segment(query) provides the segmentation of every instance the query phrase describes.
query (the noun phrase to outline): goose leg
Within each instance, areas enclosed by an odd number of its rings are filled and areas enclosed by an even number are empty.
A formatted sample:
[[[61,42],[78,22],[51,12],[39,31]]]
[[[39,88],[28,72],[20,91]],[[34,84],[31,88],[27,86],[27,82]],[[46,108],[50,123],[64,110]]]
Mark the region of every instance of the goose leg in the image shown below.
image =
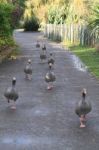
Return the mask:
[[[86,121],[86,115],[83,115],[83,121],[87,122]]]
[[[52,87],[51,83],[48,83],[47,90],[51,90],[52,88]]]
[[[30,81],[32,78],[32,74],[30,74]]]
[[[51,90],[53,87],[53,82],[51,82],[50,84]]]
[[[42,63],[44,63],[44,59],[42,59]]]
[[[10,103],[10,101],[11,100],[7,99],[8,103]]]
[[[43,63],[43,59],[41,59],[41,65]]]
[[[25,73],[25,78],[28,79],[28,75],[26,74]]]
[[[14,100],[13,102],[13,105],[11,107],[12,110],[15,110],[16,109],[16,105]]]
[[[45,57],[43,60],[42,58],[42,60],[43,65],[46,61]]]
[[[85,115],[81,115],[80,118],[80,128],[82,128],[86,127],[85,122]]]
[[[32,78],[32,74],[28,74],[28,80],[31,80]]]

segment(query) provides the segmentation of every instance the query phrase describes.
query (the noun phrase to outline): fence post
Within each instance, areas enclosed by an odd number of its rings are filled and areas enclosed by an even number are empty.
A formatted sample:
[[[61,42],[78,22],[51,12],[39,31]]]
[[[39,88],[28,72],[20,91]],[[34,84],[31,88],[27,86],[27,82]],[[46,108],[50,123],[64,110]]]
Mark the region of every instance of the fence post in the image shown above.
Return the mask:
[[[58,41],[62,40],[61,41],[64,39],[69,41],[73,44],[77,43],[75,42],[79,43],[78,42],[83,46],[87,45],[86,46],[94,45],[97,37],[95,32],[91,37],[91,34],[87,27],[85,25],[69,24],[70,25],[66,24],[63,25],[63,24],[58,25],[54,24],[46,24],[44,30],[45,28],[44,33],[47,37],[52,39],[55,40],[60,40]]]

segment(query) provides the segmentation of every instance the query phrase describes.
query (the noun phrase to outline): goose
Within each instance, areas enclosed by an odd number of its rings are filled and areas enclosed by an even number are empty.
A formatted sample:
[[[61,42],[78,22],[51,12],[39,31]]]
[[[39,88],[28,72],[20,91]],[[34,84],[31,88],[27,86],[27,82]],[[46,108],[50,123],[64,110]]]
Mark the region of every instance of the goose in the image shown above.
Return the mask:
[[[54,72],[51,71],[51,69],[48,70],[50,71],[46,73],[45,77],[45,81],[48,83],[47,90],[49,90],[53,89],[53,83],[56,79],[56,77],[54,73]]]
[[[31,60],[29,58],[28,61],[24,69],[25,74],[25,78],[29,80],[33,79],[32,78],[32,71]]]
[[[54,54],[50,53],[50,58],[49,56],[48,63],[49,69],[51,69],[54,64],[55,60],[54,61],[53,55]]]
[[[42,62],[44,62],[46,60],[47,56],[46,52],[47,54],[46,50],[42,50],[40,54],[41,63]]]
[[[84,88],[82,91],[82,99],[78,102],[77,102],[75,110],[75,113],[79,116],[80,120],[80,127],[82,128],[87,126],[85,124],[86,120],[86,116],[92,109],[91,103],[87,100],[86,99],[87,90]]]
[[[36,47],[36,48],[40,48],[39,40],[38,42],[37,40]]]
[[[4,93],[4,95],[6,98],[9,104],[12,100],[13,102],[13,106],[12,104],[11,109],[16,109],[15,101],[16,103],[16,101],[19,97],[19,95],[15,87],[16,83],[16,79],[17,78],[13,77],[12,82],[12,86],[7,88]]]
[[[45,43],[42,47],[42,50],[45,51],[46,51],[46,47]]]

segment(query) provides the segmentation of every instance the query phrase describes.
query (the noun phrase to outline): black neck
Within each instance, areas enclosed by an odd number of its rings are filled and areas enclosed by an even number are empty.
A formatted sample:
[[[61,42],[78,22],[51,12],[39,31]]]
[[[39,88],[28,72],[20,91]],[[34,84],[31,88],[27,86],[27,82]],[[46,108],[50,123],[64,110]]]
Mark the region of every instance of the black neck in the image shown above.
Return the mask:
[[[13,80],[12,82],[12,86],[15,86],[16,84],[16,80]]]
[[[52,67],[52,64],[50,62],[49,64],[49,68],[51,71]]]
[[[86,96],[86,95],[83,91],[82,96],[83,100],[85,100]]]
[[[49,67],[50,71],[52,68],[52,66],[50,64]]]

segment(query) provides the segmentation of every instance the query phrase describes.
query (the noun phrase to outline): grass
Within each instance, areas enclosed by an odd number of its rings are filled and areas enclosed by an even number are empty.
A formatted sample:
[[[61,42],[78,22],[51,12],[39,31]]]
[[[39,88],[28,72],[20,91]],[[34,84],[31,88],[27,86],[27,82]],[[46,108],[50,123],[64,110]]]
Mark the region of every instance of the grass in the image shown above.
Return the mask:
[[[18,56],[20,53],[20,49],[16,44],[15,47],[14,46],[12,53],[11,51],[11,55],[16,56]]]
[[[0,52],[0,63],[4,61],[4,60],[11,59],[12,59],[12,60],[17,58],[19,56],[20,52],[20,50],[18,46],[17,45],[13,45],[15,46],[9,47],[6,49]]]
[[[18,45],[17,46],[13,38],[12,37],[12,36],[7,37],[3,36],[1,37],[0,38],[0,62],[4,61],[3,60],[11,58],[12,59],[16,59],[16,58],[20,53],[20,51]]]
[[[96,77],[99,78],[99,52],[96,52],[95,48],[87,47],[75,46],[71,46],[69,47],[72,52],[77,55],[88,68],[91,73]]]
[[[16,59],[17,59],[17,58],[20,54],[20,48],[16,45],[15,45],[12,50],[8,58],[9,59],[13,59],[11,60]]]

